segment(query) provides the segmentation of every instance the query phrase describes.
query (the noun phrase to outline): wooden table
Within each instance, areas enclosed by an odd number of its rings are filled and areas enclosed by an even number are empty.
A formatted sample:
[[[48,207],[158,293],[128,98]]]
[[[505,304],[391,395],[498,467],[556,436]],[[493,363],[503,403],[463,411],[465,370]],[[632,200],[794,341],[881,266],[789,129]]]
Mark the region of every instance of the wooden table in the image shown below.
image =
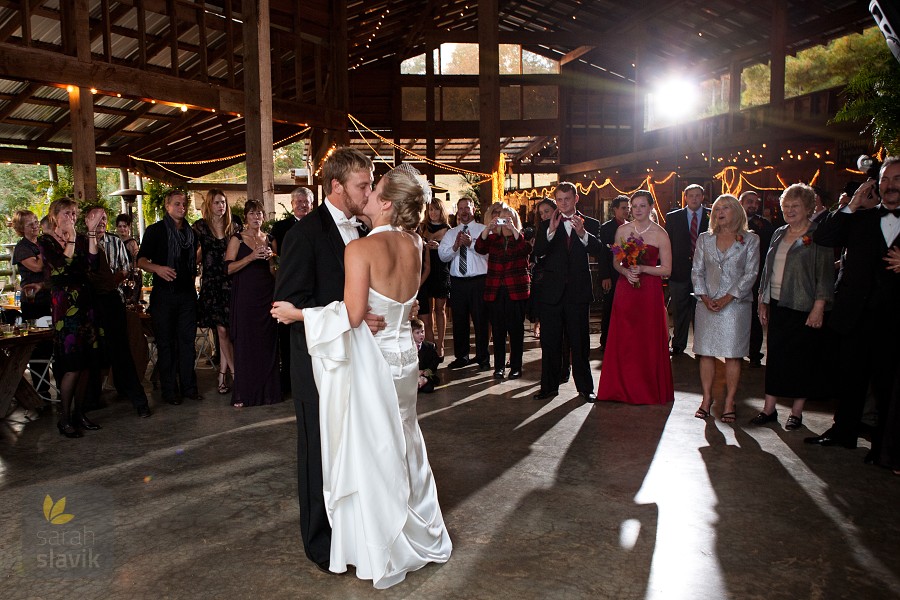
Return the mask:
[[[20,406],[31,409],[37,409],[43,405],[43,401],[23,374],[35,346],[39,343],[53,339],[53,332],[49,330],[37,332],[30,332],[26,335],[22,335],[7,337],[0,337],[0,417],[4,418],[8,414],[13,398],[17,400]]]

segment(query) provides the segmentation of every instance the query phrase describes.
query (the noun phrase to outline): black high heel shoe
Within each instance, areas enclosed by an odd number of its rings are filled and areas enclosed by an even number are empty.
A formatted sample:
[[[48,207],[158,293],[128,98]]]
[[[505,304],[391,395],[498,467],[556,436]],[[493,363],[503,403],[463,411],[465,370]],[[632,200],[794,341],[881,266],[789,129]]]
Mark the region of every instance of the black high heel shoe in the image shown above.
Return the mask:
[[[100,430],[101,426],[98,425],[89,420],[85,415],[82,415],[79,420],[78,423],[83,429],[88,430]]]
[[[61,421],[56,424],[61,435],[63,435],[69,438],[79,438],[83,437],[81,432],[75,429],[70,423],[66,422],[65,424]]]

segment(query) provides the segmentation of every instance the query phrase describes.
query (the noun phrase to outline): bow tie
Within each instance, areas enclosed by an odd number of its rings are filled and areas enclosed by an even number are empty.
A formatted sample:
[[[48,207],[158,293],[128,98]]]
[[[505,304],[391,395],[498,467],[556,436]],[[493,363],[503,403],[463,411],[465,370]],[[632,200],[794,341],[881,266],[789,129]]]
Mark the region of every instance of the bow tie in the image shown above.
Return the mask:
[[[561,216],[560,219],[561,222],[571,221],[572,220],[572,216]]]
[[[878,213],[880,217],[890,214],[896,217],[900,218],[900,208],[894,209],[889,209],[883,206],[879,206]]]
[[[346,218],[336,221],[336,225],[339,227],[356,228],[360,227],[363,225],[361,222],[357,221],[355,217],[349,219]]]

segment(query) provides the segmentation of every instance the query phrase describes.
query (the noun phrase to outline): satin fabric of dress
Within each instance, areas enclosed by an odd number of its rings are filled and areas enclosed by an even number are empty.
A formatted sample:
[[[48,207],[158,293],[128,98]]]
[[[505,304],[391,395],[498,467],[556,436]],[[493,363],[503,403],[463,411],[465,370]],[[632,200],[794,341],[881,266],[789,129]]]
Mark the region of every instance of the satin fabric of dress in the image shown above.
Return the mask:
[[[416,414],[418,359],[409,328],[409,315],[414,299],[401,304],[370,289],[369,302],[371,312],[385,316],[387,328],[373,337],[365,323],[354,329],[350,328],[344,304],[336,302],[322,308],[304,309],[306,335],[320,397],[320,424],[326,509],[332,528],[330,571],[345,572],[348,565],[355,565],[357,577],[372,580],[375,588],[383,589],[401,582],[409,571],[417,570],[429,562],[447,562],[452,549],[438,501],[436,488]]]
[[[673,401],[674,393],[671,366],[668,350],[668,327],[663,295],[661,277],[640,274],[640,287],[634,287],[624,276],[618,279],[614,296],[609,334],[602,364],[597,399],[635,404],[663,404]],[[658,257],[658,248],[648,245],[643,264],[656,265]]]

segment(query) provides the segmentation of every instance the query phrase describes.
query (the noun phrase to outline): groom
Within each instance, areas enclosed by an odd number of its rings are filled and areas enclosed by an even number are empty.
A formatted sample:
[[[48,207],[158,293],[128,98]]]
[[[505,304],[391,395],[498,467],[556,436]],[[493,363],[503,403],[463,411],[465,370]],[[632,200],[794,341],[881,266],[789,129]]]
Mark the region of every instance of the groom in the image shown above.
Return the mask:
[[[288,301],[298,308],[320,307],[344,298],[344,251],[346,244],[364,234],[355,215],[360,215],[368,200],[373,185],[373,165],[370,159],[355,149],[344,147],[334,151],[323,166],[323,188],[327,199],[289,230],[284,239],[274,297],[275,301]],[[302,321],[290,325],[290,369],[298,432],[298,487],[301,521],[301,533],[306,555],[322,570],[328,573],[331,541],[331,532],[324,501],[319,422],[319,401]],[[367,314],[366,320],[373,332],[384,327],[384,319]]]

